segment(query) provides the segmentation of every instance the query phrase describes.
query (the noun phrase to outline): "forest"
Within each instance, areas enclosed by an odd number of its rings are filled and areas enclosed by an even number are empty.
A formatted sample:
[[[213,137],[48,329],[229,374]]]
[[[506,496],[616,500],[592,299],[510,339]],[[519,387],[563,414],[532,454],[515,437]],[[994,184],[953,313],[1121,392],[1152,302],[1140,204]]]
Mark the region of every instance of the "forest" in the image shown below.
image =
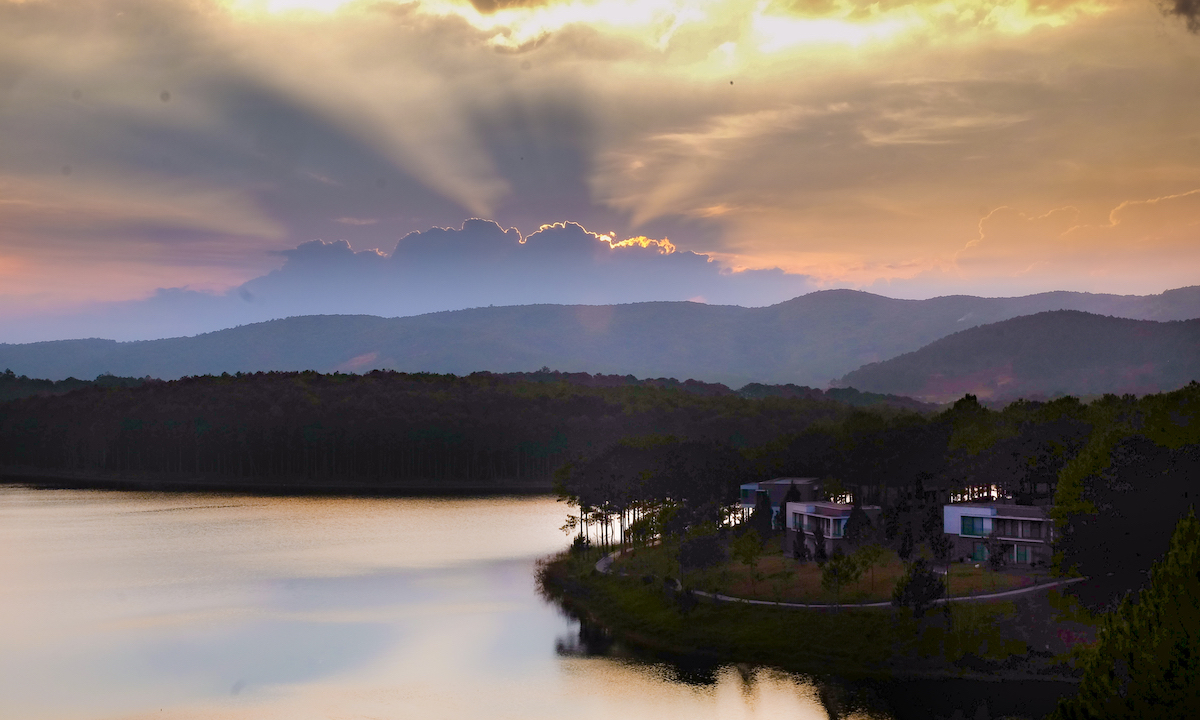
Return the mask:
[[[294,491],[385,490],[392,486],[461,484],[505,490],[532,486],[550,490],[554,470],[573,459],[596,453],[622,438],[659,433],[742,448],[766,444],[783,430],[839,419],[851,406],[808,388],[755,386],[747,398],[719,384],[543,372],[538,373],[442,375],[378,371],[361,375],[282,372],[190,377],[168,382],[149,379],[124,383],[105,380],[56,396],[50,382],[0,375],[0,382],[43,392],[0,404],[0,466],[7,475],[116,478],[165,484],[188,482],[210,486],[269,487]],[[835,391],[858,403],[879,402],[885,412],[903,412],[886,404],[921,406],[908,400]]]
[[[1163,554],[1172,528],[1193,500],[1200,464],[1200,383],[1176,391],[1139,397],[1107,395],[1086,403],[1070,396],[1047,402],[1019,401],[994,411],[969,395],[940,410],[904,399],[851,391],[756,385],[734,391],[720,384],[543,371],[533,373],[442,375],[377,371],[361,375],[282,372],[190,377],[170,382],[102,377],[75,390],[3,373],[0,384],[38,388],[42,393],[0,403],[0,473],[10,479],[116,481],[135,487],[386,494],[406,490],[549,491],[553,488],[574,507],[572,523],[600,527],[608,519],[634,534],[676,533],[727,518],[741,483],[783,476],[818,477],[828,495],[884,507],[884,534],[890,543],[926,543],[941,531],[940,507],[945,502],[1003,497],[1022,504],[1049,504],[1059,528],[1056,564],[1095,578],[1078,591],[1092,607],[1108,605],[1124,590],[1141,587],[1151,562]]]
[[[1140,397],[1108,395],[1086,404],[1071,396],[1048,402],[1014,402],[1000,410],[987,409],[970,394],[940,413],[884,412],[856,408],[792,432],[783,432],[763,444],[734,448],[718,443],[660,436],[629,437],[560,470],[558,492],[577,509],[570,527],[605,529],[611,520],[631,537],[696,537],[695,528],[726,525],[739,483],[786,476],[821,478],[826,498],[883,506],[879,537],[896,549],[931,546],[942,534],[942,505],[948,502],[1005,498],[1014,503],[1049,505],[1057,529],[1054,564],[1058,572],[1089,577],[1071,590],[1091,610],[1114,607],[1125,594],[1145,587],[1151,564],[1165,554],[1173,528],[1194,503],[1200,476],[1200,385],[1194,382],[1177,391]]]

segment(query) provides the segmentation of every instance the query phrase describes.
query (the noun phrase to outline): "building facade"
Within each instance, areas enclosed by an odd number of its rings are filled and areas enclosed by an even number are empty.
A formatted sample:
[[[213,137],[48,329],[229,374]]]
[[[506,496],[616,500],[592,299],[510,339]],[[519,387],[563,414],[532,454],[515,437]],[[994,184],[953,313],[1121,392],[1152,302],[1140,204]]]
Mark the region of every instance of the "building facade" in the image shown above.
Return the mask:
[[[759,494],[765,494],[771,502],[773,519],[779,513],[781,505],[790,488],[795,486],[802,500],[811,501],[816,499],[819,488],[817,478],[801,478],[785,477],[760,482],[741,484],[740,489],[739,505],[745,518],[757,505]]]
[[[785,552],[794,546],[798,536],[803,535],[804,541],[810,552],[815,551],[815,535],[819,527],[824,537],[826,555],[832,554],[837,547],[844,547],[845,552],[849,552],[850,548],[846,547],[845,528],[853,508],[853,504],[822,501],[811,502],[789,502],[785,511],[786,527]],[[878,524],[880,510],[879,506],[863,506],[863,510],[873,526]]]
[[[1020,566],[1047,566],[1051,559],[1051,545],[1054,539],[1053,522],[1049,519],[1046,506],[1030,506],[995,503],[964,503],[947,505],[943,507],[944,532],[954,543],[953,558],[964,562],[983,561],[988,558],[987,540],[992,539],[1001,543],[1010,563]]]

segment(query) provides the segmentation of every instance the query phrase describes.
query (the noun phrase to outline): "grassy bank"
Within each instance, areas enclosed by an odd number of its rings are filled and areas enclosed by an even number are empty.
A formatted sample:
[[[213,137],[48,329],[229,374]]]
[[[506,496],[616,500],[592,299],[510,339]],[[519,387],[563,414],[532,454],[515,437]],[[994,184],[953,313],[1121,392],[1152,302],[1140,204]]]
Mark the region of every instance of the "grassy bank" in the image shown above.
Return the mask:
[[[540,577],[544,591],[576,615],[610,630],[620,639],[648,652],[720,662],[737,662],[768,665],[795,672],[856,677],[904,677],[1045,678],[1062,679],[1071,675],[1067,655],[1036,650],[1010,630],[1022,615],[1012,602],[970,604],[954,607],[949,614],[940,609],[916,619],[907,610],[883,609],[797,610],[699,601],[687,593],[676,593],[661,576],[621,576],[595,572],[596,554],[563,555],[545,562]]]
[[[777,540],[764,543],[764,553],[753,567],[734,560],[727,560],[711,568],[687,571],[684,581],[691,588],[743,598],[780,602],[819,603],[864,603],[890,601],[893,589],[905,570],[904,562],[891,550],[856,581],[835,592],[822,586],[820,565],[811,561],[802,563],[784,555]],[[951,563],[948,584],[949,596],[969,596],[1009,590],[1036,584],[1033,574],[1011,570],[999,572],[990,569],[983,563]],[[613,567],[614,572],[641,577],[645,575],[676,576],[680,575],[677,541],[664,544],[628,550],[617,559]]]

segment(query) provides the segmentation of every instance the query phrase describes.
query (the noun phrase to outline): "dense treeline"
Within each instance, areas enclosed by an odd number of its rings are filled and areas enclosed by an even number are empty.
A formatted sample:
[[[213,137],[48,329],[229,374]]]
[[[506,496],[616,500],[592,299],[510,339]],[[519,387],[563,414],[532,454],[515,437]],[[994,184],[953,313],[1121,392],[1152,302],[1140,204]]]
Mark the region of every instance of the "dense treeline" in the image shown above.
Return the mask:
[[[137,387],[146,380],[137,378],[119,377],[106,374],[102,374],[92,381],[69,378],[57,381],[42,379],[30,378],[24,375],[18,375],[8,368],[0,376],[0,402],[32,396],[60,395],[92,386],[107,387]]]
[[[198,480],[216,484],[281,485],[297,490],[309,487],[385,488],[394,484],[539,485],[548,489],[554,469],[574,458],[599,451],[624,437],[661,433],[740,448],[765,444],[784,430],[841,418],[847,406],[827,399],[771,397],[745,399],[723,387],[683,383],[678,389],[643,382],[596,386],[549,376],[536,380],[483,373],[462,377],[377,371],[364,375],[281,373],[193,377],[170,382],[146,381],[137,387],[93,386],[59,397],[32,397],[0,404],[0,463],[8,474],[26,474]]]
[[[704,523],[719,524],[726,520],[740,482],[782,476],[822,478],[826,495],[884,506],[882,536],[898,550],[933,541],[942,535],[941,507],[944,502],[1004,498],[1020,504],[1054,504],[1051,513],[1057,524],[1056,563],[1062,571],[1076,570],[1093,579],[1077,587],[1081,598],[1093,609],[1112,604],[1127,592],[1142,588],[1151,563],[1165,552],[1170,531],[1200,491],[1200,384],[1193,383],[1178,391],[1141,397],[1108,395],[1087,404],[1070,397],[1048,402],[1015,402],[1000,410],[989,410],[969,395],[937,415],[856,409],[756,445],[748,445],[734,456],[720,454],[721,447],[699,450],[680,439],[657,437],[624,440],[570,466],[561,475],[560,493],[579,508],[574,523],[614,518],[623,525],[645,521],[653,534],[683,533]],[[684,481],[688,477],[725,478],[721,483]]]
[[[1054,504],[1058,566],[1092,577],[1078,592],[1091,607],[1111,606],[1125,591],[1142,587],[1151,562],[1165,552],[1168,533],[1200,489],[1200,384],[1142,397],[1107,395],[1087,404],[1070,397],[1047,402],[1015,402],[1000,410],[988,409],[968,395],[941,412],[913,412],[891,398],[863,396],[871,408],[830,400],[831,393],[792,386],[748,386],[736,392],[715,384],[557,373],[544,369],[536,373],[444,375],[375,372],[364,375],[281,373],[195,377],[169,382],[104,378],[63,396],[36,396],[0,403],[0,471],[10,476],[75,478],[291,491],[387,491],[397,488],[550,488],[556,475],[561,494],[584,509],[574,521],[611,517],[620,528],[651,535],[727,519],[741,483],[783,476],[821,477],[827,494],[883,506],[885,538],[896,545],[926,543],[940,534],[940,505],[948,501],[1005,497],[1024,504]],[[34,383],[5,375],[0,381]]]

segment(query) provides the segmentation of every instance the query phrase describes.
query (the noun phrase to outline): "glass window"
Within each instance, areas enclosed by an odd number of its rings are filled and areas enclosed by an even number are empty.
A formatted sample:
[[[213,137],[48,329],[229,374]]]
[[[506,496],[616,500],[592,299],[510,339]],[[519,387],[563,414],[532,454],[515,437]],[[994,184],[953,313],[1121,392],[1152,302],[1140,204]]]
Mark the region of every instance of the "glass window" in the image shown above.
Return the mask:
[[[964,516],[962,518],[961,535],[968,536],[983,536],[983,518]]]
[[[974,543],[972,558],[975,561],[985,561],[987,558],[987,549],[985,544],[981,542]]]
[[[1018,563],[1029,563],[1029,546],[1019,546],[1015,546],[1015,561]]]

